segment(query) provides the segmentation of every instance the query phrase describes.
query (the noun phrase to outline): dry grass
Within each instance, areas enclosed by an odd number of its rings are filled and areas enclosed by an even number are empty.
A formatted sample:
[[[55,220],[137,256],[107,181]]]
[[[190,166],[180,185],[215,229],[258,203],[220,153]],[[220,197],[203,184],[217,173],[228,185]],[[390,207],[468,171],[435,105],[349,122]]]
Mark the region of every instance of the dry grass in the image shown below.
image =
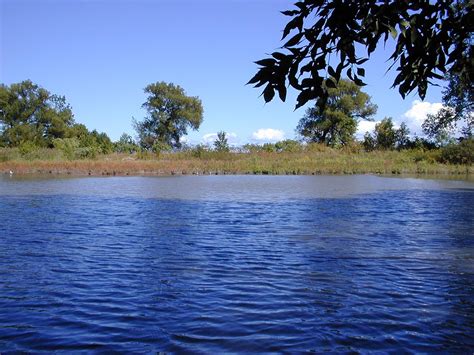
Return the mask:
[[[308,150],[294,153],[286,152],[222,153],[208,151],[198,156],[192,152],[168,153],[160,156],[150,155],[141,155],[139,160],[136,155],[114,154],[99,157],[93,160],[65,160],[59,155],[52,152],[45,152],[44,158],[25,159],[13,152],[6,152],[11,155],[6,157],[5,150],[0,163],[0,172],[7,173],[12,170],[15,174],[58,174],[81,175],[159,175],[190,174],[361,174],[365,173],[386,174],[415,174],[472,175],[473,171],[472,166],[460,165],[449,165],[436,162],[434,152],[412,151],[391,151],[357,152],[329,149]]]

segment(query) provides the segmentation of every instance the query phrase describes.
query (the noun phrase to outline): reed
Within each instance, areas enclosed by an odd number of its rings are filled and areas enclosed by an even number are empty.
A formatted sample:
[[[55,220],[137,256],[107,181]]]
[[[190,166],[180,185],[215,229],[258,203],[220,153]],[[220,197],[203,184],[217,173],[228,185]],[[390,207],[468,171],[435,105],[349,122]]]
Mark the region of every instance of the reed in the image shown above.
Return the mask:
[[[370,152],[335,149],[324,147],[311,148],[295,152],[224,152],[206,151],[198,152],[191,150],[180,152],[127,154],[117,154],[101,155],[94,159],[67,160],[55,149],[46,149],[25,155],[14,149],[0,149],[0,173],[31,174],[104,175],[164,175],[187,174],[322,174],[403,174],[472,175],[473,171],[472,165],[462,165],[444,164],[437,162],[438,151],[409,150],[403,151],[376,151]]]

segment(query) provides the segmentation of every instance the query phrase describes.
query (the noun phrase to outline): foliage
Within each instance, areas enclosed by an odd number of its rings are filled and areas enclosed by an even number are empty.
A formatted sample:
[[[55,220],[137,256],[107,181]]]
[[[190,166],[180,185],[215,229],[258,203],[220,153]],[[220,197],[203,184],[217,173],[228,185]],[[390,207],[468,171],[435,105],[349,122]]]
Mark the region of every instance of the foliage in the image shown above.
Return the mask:
[[[4,146],[13,147],[17,147],[26,141],[40,147],[51,146],[54,138],[62,138],[66,136],[69,128],[73,125],[74,121],[71,107],[67,104],[64,96],[53,95],[46,90],[28,80],[19,83],[15,83],[8,86],[0,84],[0,140]]]
[[[360,119],[371,120],[378,107],[370,102],[370,96],[360,90],[360,87],[348,80],[341,80],[337,86],[333,88],[328,88],[328,96],[327,103],[322,111],[318,105],[307,109],[305,116],[301,119],[297,127],[297,132],[307,140],[311,142],[315,142],[324,143],[332,147],[344,145],[352,141],[357,128],[357,124]]]
[[[386,117],[380,122],[376,124],[375,129],[376,144],[378,148],[383,149],[394,149],[396,142],[396,137],[397,135],[393,125],[392,118]]]
[[[76,157],[76,152],[81,144],[77,138],[57,138],[53,140],[54,149],[55,148],[61,151],[66,159],[71,160],[75,159],[77,156]]]
[[[19,147],[20,153],[24,156],[28,156],[33,152],[43,147],[55,147],[59,144],[64,154],[70,159],[80,156],[87,157],[95,157],[98,153],[105,154],[112,152],[113,145],[109,137],[104,133],[100,133],[95,130],[91,132],[82,124],[75,123],[71,107],[66,101],[64,96],[52,95],[46,89],[42,88],[28,80],[8,86],[0,84],[0,145],[10,147]],[[73,149],[71,145],[78,145]]]
[[[376,149],[380,150],[405,149],[410,145],[409,130],[404,121],[397,130],[394,127],[393,121],[391,117],[385,117],[383,120],[376,124],[373,134],[366,132],[364,138],[363,145],[366,151],[371,151]]]
[[[438,111],[435,115],[429,114],[422,126],[423,130],[426,135],[441,144],[445,144],[453,134],[459,123],[464,125],[462,132],[464,137],[472,137],[474,126],[474,91],[473,84],[467,75],[457,75],[451,74],[449,77],[449,83],[447,87],[443,92],[443,99],[444,107]]]
[[[286,140],[280,141],[275,143],[275,145],[276,151],[281,152],[298,152],[302,150],[303,148],[300,142],[299,142],[295,140],[288,139]]]
[[[369,152],[375,150],[377,146],[376,144],[376,140],[374,137],[374,135],[368,132],[365,132],[364,137],[362,144],[365,150],[365,151]]]
[[[160,140],[155,140],[155,141],[152,147],[151,146],[151,151],[158,155],[160,155],[161,152],[171,151],[172,149],[172,147],[168,144],[167,143]]]
[[[197,158],[204,158],[210,151],[209,147],[207,145],[201,144],[197,144],[192,151],[192,156],[196,157]]]
[[[266,102],[272,101],[277,90],[281,100],[285,102],[288,84],[299,92],[296,107],[300,107],[310,100],[318,100],[318,106],[321,110],[328,95],[328,88],[333,88],[342,76],[343,71],[356,85],[365,85],[361,79],[365,74],[364,64],[379,45],[393,38],[396,43],[390,59],[393,63],[389,68],[398,63],[397,74],[392,86],[398,88],[402,98],[417,88],[419,96],[423,99],[432,79],[442,79],[445,73],[460,75],[472,83],[474,74],[472,56],[473,2],[466,0],[440,1],[413,0],[409,1],[354,1],[302,0],[294,4],[296,9],[282,12],[291,18],[283,31],[283,37],[286,41],[281,52],[273,52],[270,57],[255,62],[260,66],[256,74],[249,82],[257,87],[265,86],[262,94]]]
[[[398,149],[407,149],[410,143],[410,139],[409,137],[410,131],[405,122],[402,122],[400,126],[396,132],[396,145]]]
[[[442,148],[441,151],[440,161],[444,163],[459,164],[469,164],[469,165],[474,163],[474,138],[467,138],[469,139],[464,139],[460,142],[458,144],[452,143]]]
[[[139,147],[138,146],[130,135],[126,133],[123,133],[119,139],[118,141],[113,144],[114,146],[113,148],[115,152],[120,153],[128,153],[130,154],[138,151]]]
[[[399,150],[408,148],[411,144],[409,136],[410,131],[404,121],[397,130],[393,125],[392,117],[386,117],[376,125],[373,133],[366,132],[362,144],[365,150],[369,152],[373,150],[389,150],[397,148]]]
[[[146,149],[151,149],[157,141],[175,148],[181,148],[180,138],[187,133],[189,127],[190,129],[197,130],[202,122],[203,118],[203,110],[201,100],[197,97],[187,96],[184,90],[180,86],[163,82],[157,82],[146,87],[144,91],[148,96],[146,102],[141,106],[147,110],[147,115],[142,122],[135,121],[134,125],[139,137],[139,142],[142,147]]]
[[[222,131],[221,131],[217,133],[217,138],[214,142],[214,147],[216,151],[223,152],[229,152],[230,150],[229,143],[228,145],[228,140],[226,136],[226,132]]]

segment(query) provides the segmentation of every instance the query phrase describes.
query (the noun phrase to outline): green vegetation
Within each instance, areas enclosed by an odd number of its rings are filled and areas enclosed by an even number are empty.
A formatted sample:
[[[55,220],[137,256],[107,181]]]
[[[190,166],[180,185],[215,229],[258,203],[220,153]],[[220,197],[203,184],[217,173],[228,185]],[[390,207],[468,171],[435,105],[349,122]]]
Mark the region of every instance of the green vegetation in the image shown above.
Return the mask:
[[[360,87],[348,80],[341,80],[337,86],[332,88],[328,88],[328,98],[327,103],[322,110],[317,104],[312,108],[308,108],[305,115],[300,121],[297,128],[298,133],[310,142],[324,143],[331,147],[343,146],[353,141],[357,128],[359,119],[371,120],[377,110],[377,106],[371,103],[370,96],[360,90]]]
[[[380,122],[376,124],[373,134],[366,132],[363,143],[364,148],[368,151],[377,150],[375,149],[381,150],[406,149],[416,144],[409,139],[409,130],[404,122],[396,130],[391,117],[386,117]]]
[[[160,175],[183,174],[356,174],[370,173],[381,174],[418,174],[469,175],[473,173],[473,140],[464,140],[458,145],[449,145],[443,148],[429,149],[425,147],[401,150],[382,150],[366,151],[361,143],[356,142],[339,149],[316,143],[304,144],[291,140],[274,143],[276,144],[248,145],[228,152],[216,150],[208,146],[185,147],[171,152],[162,152],[159,156],[152,151],[140,150],[134,153],[113,153],[92,158],[83,157],[73,160],[66,160],[64,150],[45,148],[36,148],[32,151],[26,152],[18,148],[0,148],[0,172],[31,173],[90,175],[131,175],[156,174]]]
[[[145,149],[151,149],[157,152],[169,150],[171,148],[180,148],[182,145],[180,141],[181,137],[187,134],[188,127],[196,131],[202,122],[203,118],[203,110],[201,101],[196,97],[188,97],[180,86],[170,83],[159,82],[148,85],[144,90],[148,96],[147,101],[141,106],[146,109],[148,114],[143,121],[134,123],[139,139],[140,146]]]
[[[216,151],[221,152],[228,152],[230,151],[230,147],[227,140],[226,133],[223,131],[221,131],[217,133],[217,138],[214,142],[214,146]]]
[[[32,156],[42,148],[55,148],[63,153],[64,157],[68,159],[87,158],[92,158],[100,154],[105,154],[113,152],[113,145],[109,137],[104,133],[100,133],[95,130],[90,131],[82,124],[76,123],[70,106],[64,96],[55,95],[26,79],[26,81],[8,86],[0,84],[0,147],[19,148],[20,153],[24,156]]]
[[[247,144],[241,147],[230,147],[227,134],[223,131],[219,132],[213,146],[202,145],[190,146],[182,144],[181,137],[186,133],[188,128],[197,129],[201,123],[203,111],[201,101],[195,97],[187,97],[182,88],[173,84],[159,83],[148,85],[145,91],[149,95],[144,105],[148,114],[144,121],[136,123],[138,142],[125,132],[117,142],[112,142],[107,134],[89,130],[82,124],[76,123],[71,108],[64,97],[54,95],[30,81],[0,87],[0,172],[34,173],[104,174],[109,175],[124,174],[223,173],[264,174],[349,174],[366,173],[395,174],[412,173],[471,174],[472,170],[474,144],[471,136],[467,135],[458,141],[451,137],[448,144],[435,140],[409,137],[409,131],[405,125],[395,128],[391,118],[386,118],[377,124],[373,133],[367,133],[363,142],[356,141],[354,135],[359,118],[369,119],[375,114],[376,106],[370,102],[370,97],[351,81],[341,80],[337,87],[329,88],[328,103],[322,112],[318,106],[308,110],[297,128],[303,137],[303,142],[289,139],[274,143],[256,144]]]

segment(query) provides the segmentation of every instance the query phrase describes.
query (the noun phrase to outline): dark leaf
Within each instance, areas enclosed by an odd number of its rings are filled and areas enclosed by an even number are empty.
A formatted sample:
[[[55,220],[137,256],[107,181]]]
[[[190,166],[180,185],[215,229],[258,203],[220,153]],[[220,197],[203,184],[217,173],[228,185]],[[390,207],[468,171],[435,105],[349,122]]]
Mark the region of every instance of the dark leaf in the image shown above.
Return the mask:
[[[326,87],[331,88],[336,88],[337,86],[337,85],[333,79],[331,78],[327,78],[329,79],[326,79],[325,83]]]
[[[365,75],[365,69],[363,68],[357,68],[357,75],[364,77]]]
[[[270,83],[264,88],[263,94],[265,102],[270,102],[273,98],[275,94],[274,89]]]
[[[297,44],[298,44],[302,37],[304,33],[299,33],[294,36],[288,41],[284,44],[284,47],[291,47]]]
[[[329,65],[327,69],[328,70],[328,74],[333,77],[336,77],[336,73],[334,69],[333,70],[332,66]]]
[[[287,59],[287,55],[284,54],[279,52],[273,52],[272,55],[275,59],[282,61],[285,61]]]
[[[285,85],[281,85],[278,87],[278,91],[280,99],[284,102],[286,100],[287,90],[286,86]]]
[[[286,16],[293,16],[299,13],[299,11],[297,10],[289,10],[285,11],[281,11],[282,14]]]
[[[295,110],[307,103],[309,100],[314,98],[314,94],[309,90],[304,90],[302,91],[301,91],[297,98],[297,103],[295,109]]]
[[[276,62],[276,60],[272,58],[267,58],[255,62],[255,64],[266,67],[273,66]]]

